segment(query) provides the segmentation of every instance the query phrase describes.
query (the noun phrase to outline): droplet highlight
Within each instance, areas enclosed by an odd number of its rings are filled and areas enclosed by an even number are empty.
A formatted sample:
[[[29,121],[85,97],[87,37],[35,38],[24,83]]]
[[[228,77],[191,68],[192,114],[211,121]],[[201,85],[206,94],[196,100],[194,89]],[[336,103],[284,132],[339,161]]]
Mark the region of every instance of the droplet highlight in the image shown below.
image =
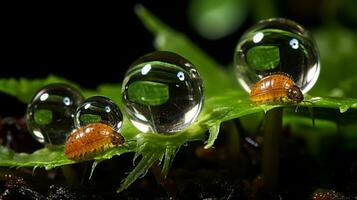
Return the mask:
[[[36,92],[28,106],[26,116],[28,129],[31,135],[39,142],[48,145],[60,145],[65,143],[67,136],[74,128],[74,115],[77,108],[84,99],[80,92],[68,85],[64,84],[52,84],[42,88]]]

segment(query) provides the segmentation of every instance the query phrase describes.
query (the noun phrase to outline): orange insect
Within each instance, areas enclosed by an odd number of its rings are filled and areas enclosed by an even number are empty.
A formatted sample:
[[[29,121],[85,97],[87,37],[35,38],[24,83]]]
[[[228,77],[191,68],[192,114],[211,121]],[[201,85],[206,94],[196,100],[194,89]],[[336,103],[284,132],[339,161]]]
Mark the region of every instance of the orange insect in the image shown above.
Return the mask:
[[[112,127],[108,125],[101,123],[93,123],[77,129],[71,134],[67,140],[65,148],[65,154],[68,159],[77,160],[83,160],[88,159],[94,156],[96,152],[106,150],[112,147],[119,146],[124,143],[124,139],[121,135],[114,131]]]
[[[304,97],[299,87],[295,83],[289,75],[283,73],[274,74],[270,75],[264,77],[252,86],[250,94],[250,100],[255,103],[283,102],[292,102],[299,103],[303,101]]]

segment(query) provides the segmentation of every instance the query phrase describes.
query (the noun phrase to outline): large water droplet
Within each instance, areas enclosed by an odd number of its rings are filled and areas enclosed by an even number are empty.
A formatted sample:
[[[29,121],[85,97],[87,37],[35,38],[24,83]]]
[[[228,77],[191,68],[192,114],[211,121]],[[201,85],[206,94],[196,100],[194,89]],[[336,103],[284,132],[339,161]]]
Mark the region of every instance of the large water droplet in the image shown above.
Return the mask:
[[[172,134],[180,131],[188,127],[197,117],[200,112],[203,102],[203,95],[202,82],[198,73],[192,63],[177,54],[169,52],[159,51],[144,56],[135,61],[128,70],[124,79],[122,92],[123,94],[123,101],[125,108],[132,123],[142,132],[151,132],[165,134]]]
[[[75,116],[75,122],[76,128],[84,127],[89,124],[98,123],[104,124],[108,125],[112,127],[114,131],[119,132],[122,126],[123,116],[120,110],[116,104],[110,99],[106,97],[98,96],[94,96],[85,100],[81,104],[77,109]]]
[[[27,124],[29,131],[35,139],[41,143],[55,145],[64,144],[68,133],[72,131],[74,127],[74,117],[75,111],[79,104],[83,101],[83,97],[76,89],[64,84],[51,84],[37,91],[27,108]]]
[[[308,32],[300,25],[290,20],[279,18],[274,18],[261,21],[256,25],[249,29],[241,38],[237,46],[234,57],[236,73],[236,77],[245,90],[249,93],[251,87],[263,77],[270,73],[279,72],[283,72],[290,75],[293,79],[298,87],[305,93],[311,89],[317,80],[320,70],[320,64],[318,51],[314,41]]]

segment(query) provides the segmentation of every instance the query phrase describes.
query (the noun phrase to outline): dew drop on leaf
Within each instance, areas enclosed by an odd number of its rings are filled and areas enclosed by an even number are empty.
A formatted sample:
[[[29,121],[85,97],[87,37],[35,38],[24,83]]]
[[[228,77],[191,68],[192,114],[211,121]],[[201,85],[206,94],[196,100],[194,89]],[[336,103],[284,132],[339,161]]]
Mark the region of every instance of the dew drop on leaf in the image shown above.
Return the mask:
[[[134,126],[142,132],[146,132],[166,134],[173,134],[187,128],[197,117],[200,112],[204,98],[201,78],[194,65],[184,58],[172,52],[158,51],[146,55],[140,58],[133,63],[127,71],[123,82],[122,95],[124,106],[130,120]]]
[[[120,146],[124,143],[124,139],[119,132],[122,126],[123,116],[119,108],[111,99],[101,96],[94,96],[87,99],[80,104],[75,113],[75,125],[76,129],[73,130],[68,138],[65,147],[65,154],[68,159],[77,160],[88,160],[94,158],[98,153],[114,147]]]
[[[36,92],[28,106],[26,118],[29,131],[36,140],[43,144],[56,145],[64,144],[68,133],[72,131],[74,127],[74,116],[76,109],[83,100],[83,96],[75,89],[68,85],[62,84],[52,84],[42,88]]]
[[[298,24],[290,20],[281,18],[274,18],[261,21],[244,33],[237,45],[234,56],[234,65],[237,79],[246,91],[250,93],[250,88],[263,77],[271,73],[282,72],[290,75],[295,83],[301,90],[304,93],[308,92],[316,82],[319,75],[320,69],[319,53],[316,45],[308,31]]]
[[[75,122],[76,128],[84,127],[89,124],[99,123],[108,125],[112,127],[114,131],[119,132],[122,126],[123,116],[118,106],[110,99],[106,97],[100,96],[94,96],[87,99],[80,104],[76,111],[75,116]]]

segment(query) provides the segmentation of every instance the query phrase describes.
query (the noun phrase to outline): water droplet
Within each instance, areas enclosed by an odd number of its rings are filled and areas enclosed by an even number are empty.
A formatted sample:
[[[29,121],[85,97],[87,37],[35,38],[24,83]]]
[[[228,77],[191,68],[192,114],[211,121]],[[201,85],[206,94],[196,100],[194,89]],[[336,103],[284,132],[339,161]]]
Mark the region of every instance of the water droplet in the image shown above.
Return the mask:
[[[319,54],[315,43],[309,33],[300,25],[290,20],[279,18],[274,18],[261,21],[246,32],[241,38],[236,49],[234,59],[237,79],[246,91],[250,93],[250,88],[263,77],[270,73],[279,72],[283,72],[289,74],[293,79],[298,87],[305,93],[311,89],[317,80],[320,70]]]
[[[310,99],[310,101],[315,102],[317,102],[321,100],[321,97],[314,97]]]
[[[81,105],[79,105],[75,114],[75,122],[76,128],[84,127],[89,124],[100,123],[108,125],[112,127],[114,131],[119,132],[121,128],[123,120],[123,116],[120,110],[116,104],[110,99],[106,97],[98,96],[93,96],[83,101]]]
[[[349,111],[347,110],[351,107],[348,105],[342,105],[339,107],[340,113],[345,113],[343,112]]]
[[[27,124],[29,131],[35,139],[41,143],[46,144],[55,145],[64,144],[68,133],[72,131],[74,127],[73,117],[76,109],[83,100],[83,96],[75,89],[65,84],[51,84],[37,91],[27,108]]]
[[[184,58],[174,53],[159,51],[144,56],[135,61],[127,71],[123,84],[123,100],[126,111],[131,122],[142,132],[151,132],[165,134],[172,134],[180,131],[188,127],[197,117],[200,112],[203,102],[203,95],[202,82],[198,73],[192,64]]]

